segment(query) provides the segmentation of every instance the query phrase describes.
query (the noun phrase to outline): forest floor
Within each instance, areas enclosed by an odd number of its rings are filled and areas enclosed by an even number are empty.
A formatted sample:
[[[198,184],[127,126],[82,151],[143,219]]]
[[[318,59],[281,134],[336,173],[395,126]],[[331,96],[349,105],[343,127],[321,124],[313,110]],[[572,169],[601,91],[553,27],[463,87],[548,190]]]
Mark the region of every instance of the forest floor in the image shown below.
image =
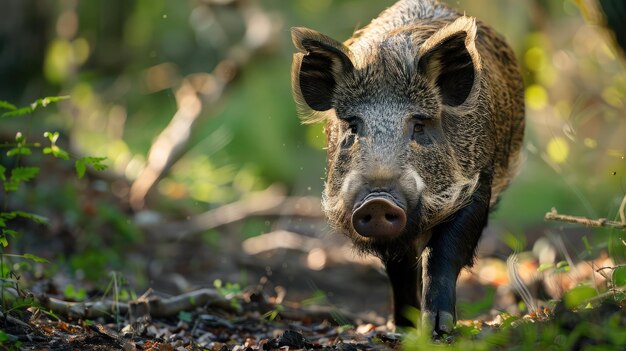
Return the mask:
[[[250,256],[236,267],[260,267],[265,274],[255,283],[247,286],[213,281],[210,288],[197,286],[184,294],[168,294],[149,289],[143,296],[118,304],[113,300],[101,297],[88,297],[79,302],[69,302],[57,277],[39,282],[30,292],[37,297],[40,308],[32,306],[17,313],[6,314],[0,321],[4,334],[3,349],[38,350],[194,350],[233,351],[316,349],[345,351],[368,350],[428,349],[431,343],[448,344],[454,349],[514,349],[551,346],[565,350],[597,346],[601,349],[620,349],[626,345],[626,308],[610,296],[576,312],[566,309],[562,303],[551,304],[535,299],[535,308],[530,314],[519,310],[523,303],[508,281],[505,261],[492,258],[478,259],[474,268],[461,276],[458,287],[460,320],[452,334],[432,340],[417,330],[395,333],[388,319],[390,308],[386,278],[373,261],[361,257],[360,262],[342,263],[327,261],[324,269],[312,270],[306,265],[308,255],[305,251],[281,248],[270,254]],[[524,277],[537,268],[530,259],[519,264]],[[153,286],[166,286],[165,282],[154,279]],[[163,281],[171,280],[173,275],[169,272],[163,275]],[[540,290],[543,281],[537,280],[534,287]],[[256,277],[254,270],[248,270],[249,277]]]
[[[133,212],[113,193],[124,194],[118,183],[98,179],[76,185],[59,208],[54,203],[66,189],[54,183],[56,178],[49,175],[38,184],[40,208],[32,209],[48,217],[48,226],[23,225],[24,236],[8,247],[15,252],[34,254],[50,261],[24,267],[14,264],[13,285],[5,283],[0,320],[0,350],[194,350],[233,351],[316,349],[348,351],[365,350],[428,349],[434,344],[449,344],[453,350],[529,348],[581,349],[594,345],[606,350],[626,348],[626,313],[623,293],[607,290],[607,279],[601,268],[615,266],[605,253],[563,268],[540,269],[540,255],[558,257],[555,245],[545,238],[542,228],[526,234],[527,250],[513,255],[502,239],[503,229],[494,224],[485,230],[474,266],[460,274],[457,290],[457,326],[451,334],[434,339],[414,329],[396,333],[390,321],[390,289],[382,267],[376,258],[355,255],[346,239],[330,233],[315,206],[319,198],[284,198],[294,208],[312,207],[311,212],[282,215],[283,209],[252,211],[217,227],[188,229],[203,215],[177,213],[182,222],[172,222],[163,215],[167,210]],[[589,280],[603,293],[582,307],[568,309],[560,300],[564,293]],[[566,234],[572,243],[585,234],[585,230],[573,229]],[[254,207],[251,202],[228,210]]]
[[[218,351],[289,350],[311,349],[347,351],[368,350],[428,349],[432,346],[449,344],[452,349],[520,349],[532,347],[572,350],[586,349],[619,350],[626,346],[626,335],[624,331],[626,313],[623,306],[606,301],[593,308],[573,312],[560,305],[553,309],[543,309],[521,318],[500,314],[491,320],[460,320],[452,334],[432,340],[417,330],[394,334],[387,326],[370,323],[316,305],[292,304],[274,305],[263,292],[263,288],[259,286],[253,289],[248,289],[229,301],[230,309],[225,304],[220,307],[207,302],[204,306],[180,312],[172,316],[152,318],[146,310],[136,315],[138,309],[115,318],[102,317],[91,320],[52,316],[32,307],[19,318],[10,317],[1,321],[4,338],[2,345],[3,349],[36,350],[208,350]],[[338,319],[347,324],[338,325]]]

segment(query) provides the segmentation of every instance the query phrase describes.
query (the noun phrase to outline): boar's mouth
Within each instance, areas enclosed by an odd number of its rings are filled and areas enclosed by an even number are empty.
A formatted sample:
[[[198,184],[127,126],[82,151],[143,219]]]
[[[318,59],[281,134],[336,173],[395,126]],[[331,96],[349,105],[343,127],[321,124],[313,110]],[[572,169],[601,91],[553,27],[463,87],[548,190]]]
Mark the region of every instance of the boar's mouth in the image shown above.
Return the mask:
[[[386,239],[391,239],[397,237],[403,232],[407,222],[407,217],[405,207],[397,198],[386,192],[374,192],[369,194],[361,201],[356,204],[353,210],[351,218],[351,222],[355,232],[364,237]]]

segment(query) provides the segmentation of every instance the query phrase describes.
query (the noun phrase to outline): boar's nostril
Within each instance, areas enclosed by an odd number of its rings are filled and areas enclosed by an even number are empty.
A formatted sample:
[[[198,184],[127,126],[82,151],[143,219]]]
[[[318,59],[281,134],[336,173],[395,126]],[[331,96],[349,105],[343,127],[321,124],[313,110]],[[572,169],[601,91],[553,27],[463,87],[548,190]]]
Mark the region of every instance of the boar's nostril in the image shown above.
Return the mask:
[[[352,215],[352,223],[353,227],[357,233],[365,237],[388,238],[392,238],[401,234],[404,229],[407,220],[405,211],[391,200],[385,197],[374,197],[367,200],[354,211]]]
[[[394,214],[390,214],[389,213],[385,214],[385,219],[390,222],[394,222],[398,220],[399,218],[399,216]]]

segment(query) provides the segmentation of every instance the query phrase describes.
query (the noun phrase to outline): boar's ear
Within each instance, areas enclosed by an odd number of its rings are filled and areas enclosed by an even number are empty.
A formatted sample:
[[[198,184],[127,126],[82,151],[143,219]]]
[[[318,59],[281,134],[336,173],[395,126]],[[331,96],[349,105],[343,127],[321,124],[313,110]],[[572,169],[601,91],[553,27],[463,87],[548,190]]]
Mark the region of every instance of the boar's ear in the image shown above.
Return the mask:
[[[480,57],[475,46],[476,30],[476,23],[474,18],[462,16],[450,24],[436,32],[422,44],[418,54],[418,65],[420,72],[438,87],[444,104],[450,106],[457,106],[462,104],[470,98],[476,96],[480,79],[481,66]]]
[[[295,100],[302,108],[305,103],[310,109],[317,111],[325,111],[332,108],[332,99],[337,80],[354,68],[350,57],[351,53],[345,45],[331,38],[312,30],[305,28],[292,28],[292,39],[295,46],[301,52],[294,55],[292,70],[292,88]]]

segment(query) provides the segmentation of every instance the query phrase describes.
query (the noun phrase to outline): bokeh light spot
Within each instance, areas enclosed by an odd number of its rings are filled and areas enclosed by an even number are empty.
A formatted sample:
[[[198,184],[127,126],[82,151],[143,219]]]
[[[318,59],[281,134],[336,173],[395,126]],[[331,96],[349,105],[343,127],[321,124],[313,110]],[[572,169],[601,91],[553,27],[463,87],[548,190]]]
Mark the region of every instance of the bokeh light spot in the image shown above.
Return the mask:
[[[526,90],[526,103],[529,108],[536,110],[540,110],[546,107],[548,103],[548,95],[545,89],[539,85],[535,84],[530,86]]]
[[[561,163],[565,162],[569,154],[570,149],[568,143],[564,138],[560,137],[553,137],[548,143],[546,148],[549,159],[556,163]]]

